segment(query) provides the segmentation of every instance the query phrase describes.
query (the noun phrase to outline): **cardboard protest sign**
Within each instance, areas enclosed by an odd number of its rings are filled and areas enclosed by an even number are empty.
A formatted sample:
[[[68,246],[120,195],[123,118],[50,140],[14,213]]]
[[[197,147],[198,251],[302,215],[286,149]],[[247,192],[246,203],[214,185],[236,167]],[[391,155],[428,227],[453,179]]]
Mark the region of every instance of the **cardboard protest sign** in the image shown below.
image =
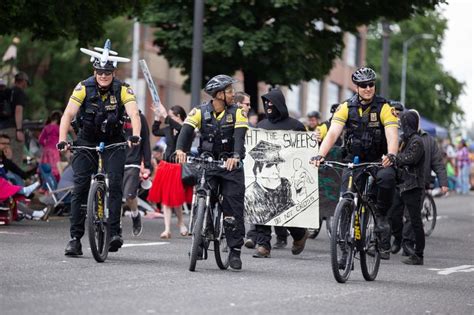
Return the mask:
[[[319,228],[319,204],[318,169],[309,164],[310,158],[318,154],[318,142],[313,132],[280,131],[249,128],[246,138],[246,149],[247,155],[244,162],[246,183],[245,200],[246,221],[250,223],[266,225]]]

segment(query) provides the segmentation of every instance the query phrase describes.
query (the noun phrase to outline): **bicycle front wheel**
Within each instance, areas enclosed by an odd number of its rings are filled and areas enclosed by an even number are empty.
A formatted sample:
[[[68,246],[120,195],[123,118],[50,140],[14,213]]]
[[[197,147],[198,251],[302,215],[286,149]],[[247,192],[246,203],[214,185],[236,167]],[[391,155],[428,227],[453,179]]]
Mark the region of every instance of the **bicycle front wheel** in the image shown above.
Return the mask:
[[[363,247],[360,251],[360,261],[361,269],[363,276],[366,281],[373,281],[377,276],[380,264],[380,253],[378,250],[377,242],[377,238],[374,231],[375,225],[375,217],[373,212],[366,206],[361,216],[361,223],[362,221],[361,234]]]
[[[421,215],[425,234],[426,236],[430,236],[435,228],[437,216],[437,210],[436,205],[432,196],[432,195],[427,192],[426,192],[424,197],[423,204],[421,211]]]
[[[90,188],[88,197],[87,208],[87,221],[89,242],[93,256],[97,262],[104,262],[108,255],[108,247],[110,239],[110,234],[109,227],[105,213],[106,204],[105,203],[106,188],[104,182],[97,181],[93,181]]]
[[[204,252],[202,241],[203,237],[202,233],[203,229],[203,222],[205,213],[206,201],[204,197],[198,197],[196,204],[196,210],[194,214],[194,223],[192,226],[192,244],[190,254],[190,258],[189,271],[195,271],[196,263],[198,259],[199,255],[204,255],[203,250]]]
[[[228,255],[229,251],[227,244],[224,227],[223,220],[224,215],[220,206],[221,205],[217,205],[217,214],[215,218],[214,227],[214,249],[215,259],[217,264],[219,268],[223,270],[228,269],[229,265]]]
[[[353,202],[348,199],[341,199],[337,205],[336,208],[332,223],[330,243],[331,255],[331,263],[333,274],[337,282],[344,283],[348,280],[353,266],[354,243],[351,234],[351,227],[353,208]]]

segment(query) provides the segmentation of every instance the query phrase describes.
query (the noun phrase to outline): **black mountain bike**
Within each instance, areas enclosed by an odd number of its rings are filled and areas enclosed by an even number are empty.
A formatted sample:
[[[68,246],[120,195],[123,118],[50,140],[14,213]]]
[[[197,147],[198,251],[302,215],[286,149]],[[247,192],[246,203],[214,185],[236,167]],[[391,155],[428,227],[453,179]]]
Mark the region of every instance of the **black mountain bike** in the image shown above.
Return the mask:
[[[380,262],[380,254],[378,246],[378,239],[375,233],[375,205],[373,199],[374,197],[370,194],[372,185],[374,178],[371,171],[375,168],[379,168],[382,163],[342,163],[334,161],[325,161],[323,165],[326,167],[339,168],[349,168],[348,186],[337,205],[332,220],[332,226],[330,235],[331,263],[333,274],[337,282],[344,283],[348,280],[358,254],[360,261],[361,269],[364,279],[368,281],[374,281],[378,273]],[[353,183],[364,183],[362,190]],[[355,175],[353,170],[363,168]]]
[[[104,262],[108,255],[108,250],[110,239],[110,226],[108,223],[109,214],[108,201],[109,195],[108,178],[103,167],[103,158],[102,153],[106,150],[114,148],[124,148],[127,146],[127,142],[116,143],[105,146],[104,142],[100,142],[98,146],[94,147],[82,146],[70,146],[70,150],[78,150],[95,151],[98,155],[98,169],[96,174],[92,176],[90,188],[87,201],[87,225],[89,242],[93,256],[97,262]]]
[[[215,160],[211,157],[187,157],[187,164],[193,164],[199,170],[200,174],[198,183],[194,188],[189,230],[192,236],[192,242],[191,249],[189,253],[190,260],[189,271],[195,271],[197,260],[203,259],[207,259],[210,245],[213,242],[213,249],[216,262],[219,268],[223,270],[229,268],[228,254],[229,250],[226,240],[224,226],[224,216],[222,208],[222,197],[218,191],[217,201],[213,202],[212,190],[209,184],[206,180],[206,171],[213,168],[225,168],[223,160]]]

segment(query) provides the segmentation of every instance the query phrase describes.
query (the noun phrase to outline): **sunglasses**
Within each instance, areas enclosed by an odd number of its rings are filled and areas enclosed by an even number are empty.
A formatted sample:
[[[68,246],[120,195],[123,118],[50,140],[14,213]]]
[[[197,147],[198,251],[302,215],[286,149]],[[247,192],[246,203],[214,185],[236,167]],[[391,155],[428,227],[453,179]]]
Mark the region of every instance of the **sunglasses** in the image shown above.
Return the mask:
[[[113,72],[108,70],[96,70],[96,74],[100,76],[103,75],[108,76],[112,75]]]
[[[375,84],[374,82],[370,82],[368,83],[362,83],[358,84],[358,88],[359,87],[363,89],[367,88],[368,87],[372,88],[373,86],[374,88]]]

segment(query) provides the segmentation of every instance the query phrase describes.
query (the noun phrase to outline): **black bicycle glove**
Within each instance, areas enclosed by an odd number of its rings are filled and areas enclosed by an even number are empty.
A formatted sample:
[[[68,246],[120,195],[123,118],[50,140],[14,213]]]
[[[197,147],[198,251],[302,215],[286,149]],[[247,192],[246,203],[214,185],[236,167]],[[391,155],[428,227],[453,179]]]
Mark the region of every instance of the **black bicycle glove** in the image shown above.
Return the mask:
[[[129,136],[128,139],[129,142],[130,140],[130,143],[135,144],[139,144],[141,140],[141,137],[139,136]]]
[[[394,165],[396,165],[396,161],[397,159],[396,155],[392,154],[393,153],[389,153],[386,155],[390,162]]]
[[[62,151],[67,147],[68,143],[65,141],[60,141],[60,142],[56,144],[57,149],[60,151]]]

